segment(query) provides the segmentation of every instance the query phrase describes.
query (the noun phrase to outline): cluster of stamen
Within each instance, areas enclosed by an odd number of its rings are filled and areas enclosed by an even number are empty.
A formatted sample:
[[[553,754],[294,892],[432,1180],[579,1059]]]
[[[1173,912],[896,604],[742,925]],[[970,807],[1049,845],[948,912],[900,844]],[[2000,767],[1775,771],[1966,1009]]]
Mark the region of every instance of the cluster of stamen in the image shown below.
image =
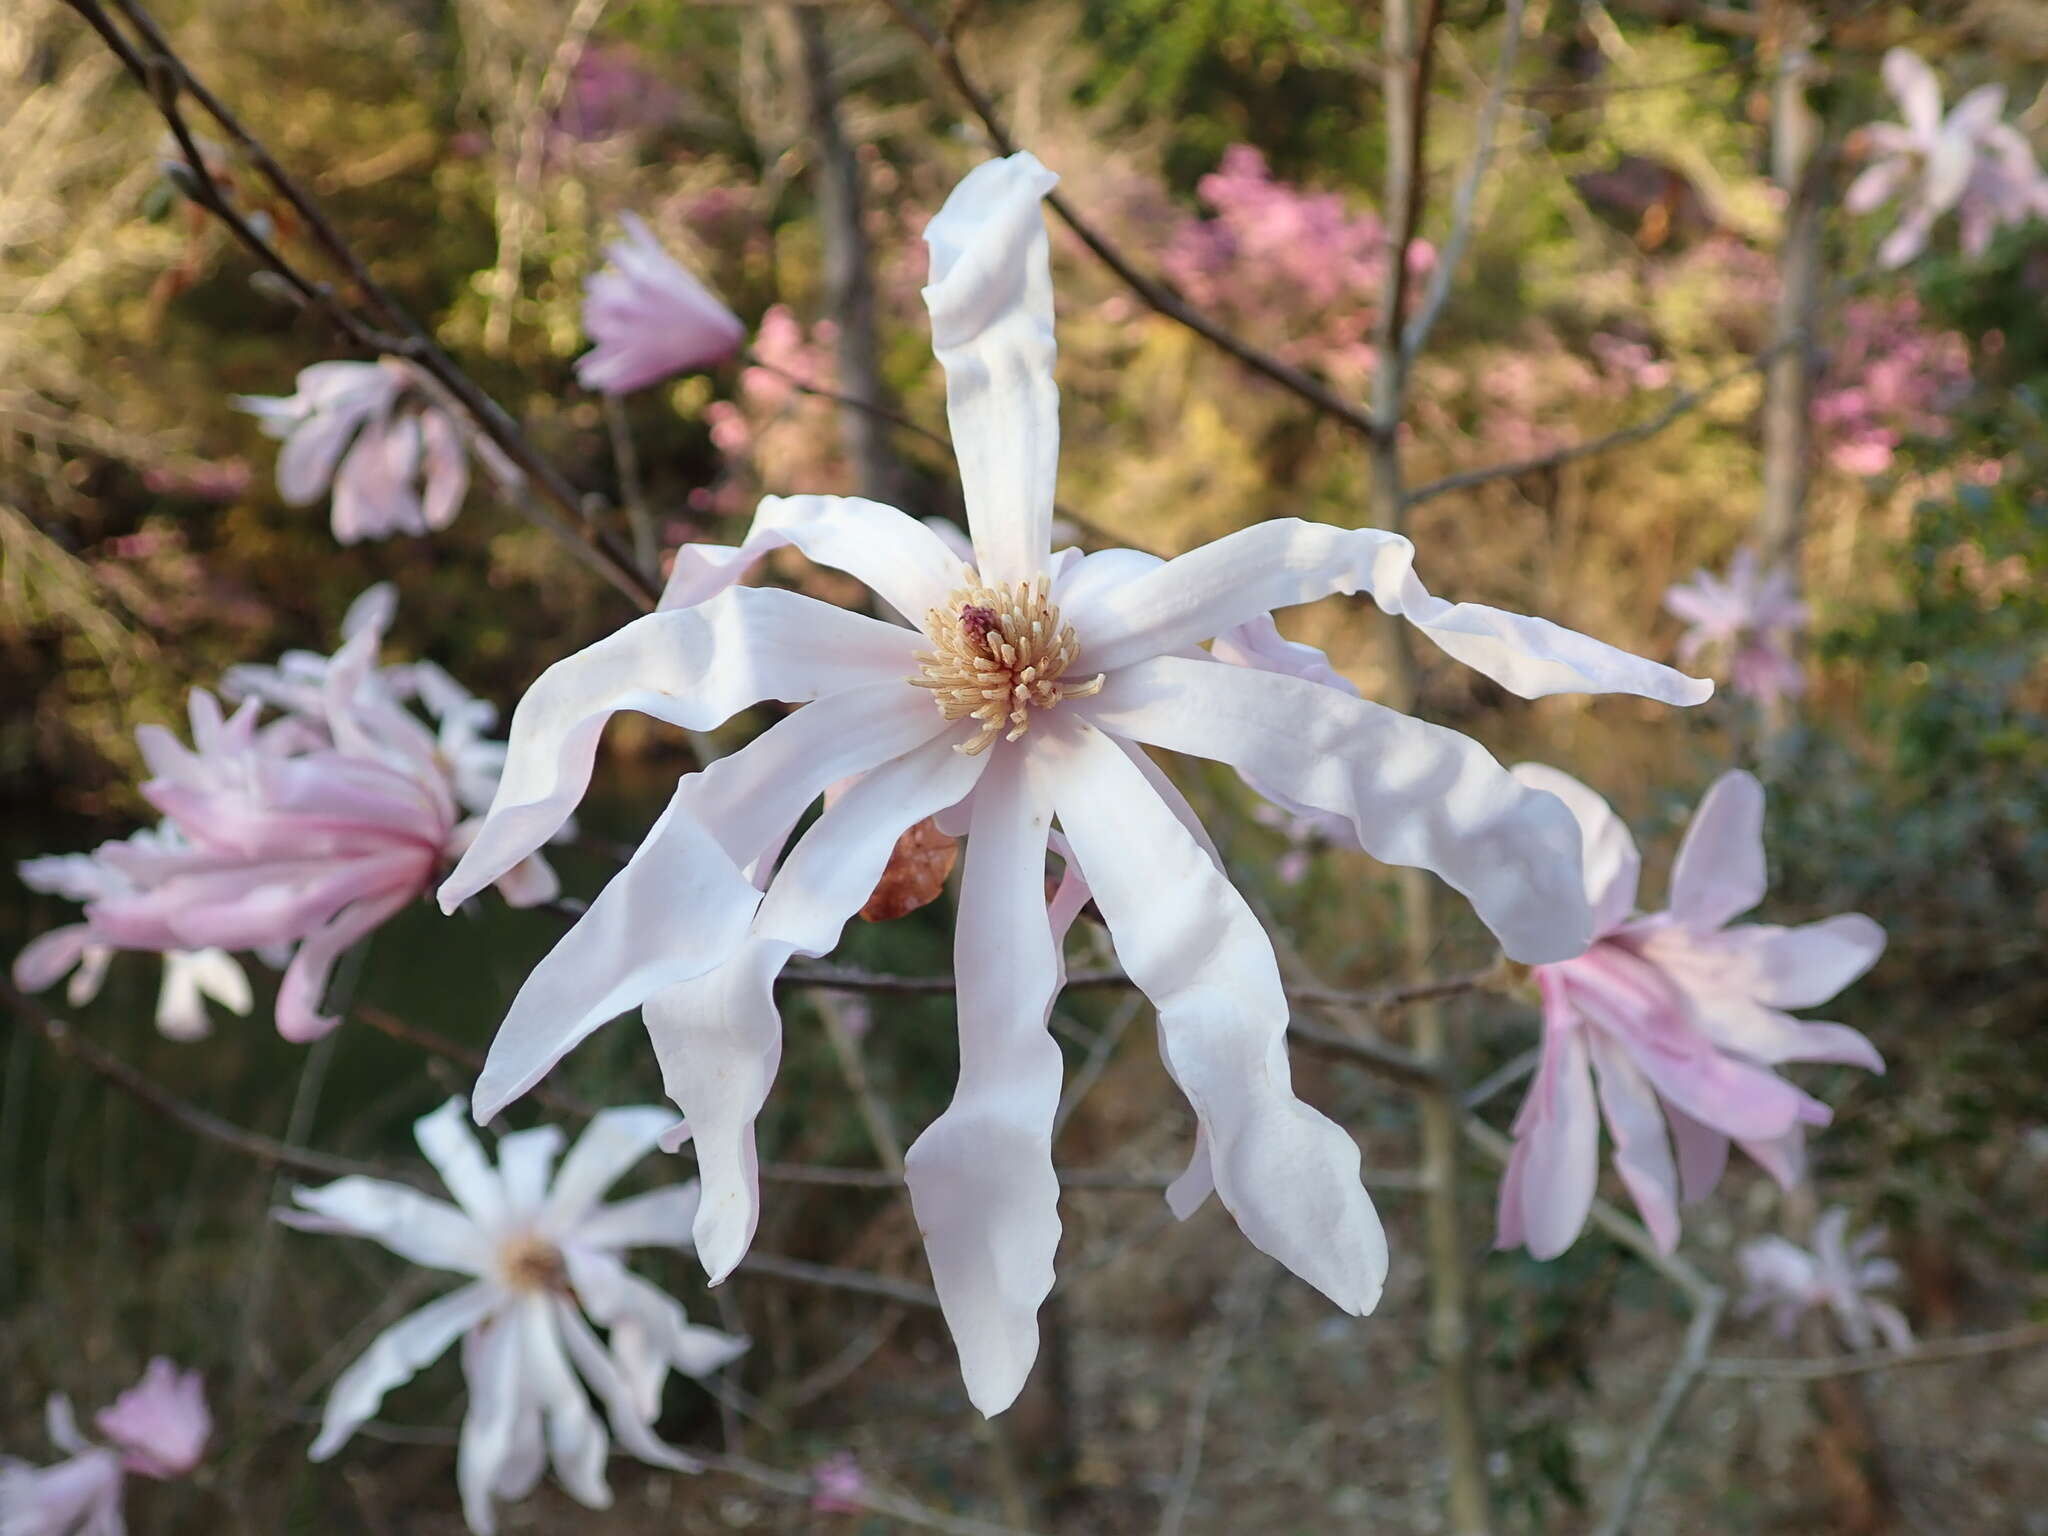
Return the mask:
[[[1049,600],[1049,580],[1043,575],[1009,589],[990,588],[969,568],[965,585],[951,595],[945,608],[928,611],[925,628],[936,649],[919,655],[920,673],[910,679],[912,685],[929,689],[946,720],[974,719],[981,724],[977,736],[955,748],[969,757],[985,751],[1001,734],[1013,742],[1027,731],[1031,709],[1051,709],[1064,698],[1087,697],[1102,689],[1101,675],[1078,685],[1059,681],[1077,657],[1079,645],[1072,627],[1061,623],[1057,608]]]
[[[525,1293],[559,1292],[567,1289],[567,1272],[561,1253],[556,1246],[531,1233],[521,1233],[510,1238],[501,1246],[496,1260],[501,1282],[510,1290]]]

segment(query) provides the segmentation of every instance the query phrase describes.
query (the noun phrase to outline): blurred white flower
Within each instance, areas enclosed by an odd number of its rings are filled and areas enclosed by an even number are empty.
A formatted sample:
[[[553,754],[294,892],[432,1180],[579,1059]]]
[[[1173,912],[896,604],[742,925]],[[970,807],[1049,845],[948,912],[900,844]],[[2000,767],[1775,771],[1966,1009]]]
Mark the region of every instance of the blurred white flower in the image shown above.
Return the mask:
[[[1814,1225],[1811,1251],[1779,1235],[1762,1236],[1743,1245],[1737,1255],[1747,1288],[1736,1310],[1745,1316],[1768,1310],[1774,1327],[1781,1336],[1790,1336],[1804,1312],[1823,1306],[1830,1312],[1843,1342],[1856,1352],[1874,1349],[1880,1336],[1894,1350],[1910,1350],[1914,1342],[1909,1324],[1894,1303],[1865,1294],[1872,1289],[1896,1285],[1902,1277],[1896,1262],[1875,1255],[1887,1238],[1882,1228],[1871,1228],[1852,1241],[1847,1238],[1849,1211],[1841,1206],[1831,1207]]]

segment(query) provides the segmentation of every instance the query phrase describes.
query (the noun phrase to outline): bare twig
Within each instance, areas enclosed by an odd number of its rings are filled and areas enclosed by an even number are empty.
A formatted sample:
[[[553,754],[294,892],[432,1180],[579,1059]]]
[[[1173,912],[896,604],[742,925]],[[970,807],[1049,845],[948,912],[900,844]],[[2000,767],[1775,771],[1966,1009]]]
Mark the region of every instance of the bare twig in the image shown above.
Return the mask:
[[[910,432],[951,453],[952,445],[948,436],[924,425],[891,408],[819,385],[761,357],[756,351],[748,350],[740,355],[745,364],[776,376],[797,392],[836,404],[846,409],[864,412],[899,429]]]
[[[1221,1303],[1217,1330],[1190,1401],[1184,1428],[1178,1468],[1160,1515],[1158,1536],[1179,1536],[1191,1503],[1202,1459],[1210,1408],[1243,1333],[1253,1324],[1275,1271],[1267,1257],[1254,1251],[1240,1259],[1234,1279]]]
[[[474,429],[498,448],[554,508],[523,498],[512,498],[521,513],[562,541],[577,558],[642,607],[652,608],[656,594],[654,587],[611,551],[596,530],[584,525],[581,498],[560,472],[533,447],[510,416],[469,378],[376,280],[316,204],[215,94],[196,78],[137,0],[113,0],[144,44],[134,44],[97,0],[64,0],[92,27],[147,93],[178,142],[188,195],[216,218],[300,302],[326,316],[353,344],[369,352],[402,357],[414,363],[462,409]],[[316,243],[362,297],[376,319],[368,321],[328,285],[302,274],[240,210],[214,177],[180,102],[187,97],[199,105],[301,218]]]
[[[1807,1360],[1729,1357],[1708,1358],[1702,1369],[1704,1375],[1720,1378],[1807,1382],[1908,1367],[1939,1364],[2048,1346],[2048,1323],[2037,1323],[2000,1331],[1919,1342],[1912,1349],[1877,1351]]]
[[[1519,49],[1526,0],[1509,0],[1496,71],[1476,124],[1474,150],[1454,197],[1452,229],[1439,250],[1426,294],[1403,335],[1402,347],[1409,361],[1421,353],[1442,311],[1475,226],[1478,194],[1498,146],[1494,141]]]
[[[1222,327],[1133,263],[1113,241],[1056,190],[1045,201],[1086,247],[1149,308],[1198,334],[1243,365],[1277,383],[1322,412],[1369,438],[1377,431],[1372,414],[1312,377]],[[884,0],[892,14],[922,44],[950,84],[979,121],[995,149],[1006,156],[1020,147],[1008,130],[988,93],[968,74],[951,34],[936,25],[908,0]]]
[[[20,1020],[63,1055],[83,1065],[155,1113],[186,1130],[269,1166],[329,1178],[357,1175],[411,1182],[404,1173],[379,1165],[304,1149],[233,1124],[170,1093],[146,1074],[82,1034],[4,981],[0,981],[0,999]]]
[[[1466,1091],[1462,1105],[1470,1113],[1528,1077],[1540,1063],[1541,1049],[1531,1048],[1516,1057]]]
[[[937,1309],[939,1305],[937,1293],[929,1287],[915,1282],[863,1271],[813,1263],[771,1254],[750,1253],[736,1266],[740,1272],[787,1280],[799,1283],[875,1296],[917,1307]]]
[[[1618,1475],[1605,1512],[1596,1530],[1596,1536],[1624,1536],[1632,1521],[1656,1457],[1676,1425],[1683,1408],[1701,1378],[1725,1304],[1717,1290],[1696,1304],[1678,1355],[1664,1381]]]

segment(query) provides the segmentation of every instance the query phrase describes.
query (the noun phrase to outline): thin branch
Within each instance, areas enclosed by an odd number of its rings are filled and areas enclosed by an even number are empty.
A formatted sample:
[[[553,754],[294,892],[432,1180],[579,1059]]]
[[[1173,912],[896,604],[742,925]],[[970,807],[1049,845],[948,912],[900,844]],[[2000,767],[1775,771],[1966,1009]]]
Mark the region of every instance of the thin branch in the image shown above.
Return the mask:
[[[1685,1404],[1700,1380],[1722,1316],[1724,1301],[1718,1290],[1698,1303],[1689,1324],[1678,1356],[1667,1375],[1621,1470],[1595,1536],[1625,1536],[1635,1515],[1657,1455],[1676,1426]]]
[[[379,1032],[429,1054],[462,1066],[470,1072],[481,1072],[485,1064],[485,1054],[421,1026],[408,1023],[378,1007],[359,1003],[351,1011],[351,1016]],[[599,1107],[575,1094],[537,1084],[527,1092],[535,1102],[582,1119],[590,1119],[599,1112]]]
[[[1532,1048],[1519,1055],[1466,1091],[1462,1106],[1470,1113],[1525,1079],[1535,1071],[1540,1061],[1541,1053],[1539,1048]]]
[[[1378,431],[1372,414],[1303,371],[1258,348],[1207,317],[1158,280],[1138,269],[1115,243],[1055,189],[1045,201],[1086,247],[1150,309],[1198,334],[1243,365],[1277,383],[1316,408],[1370,439]],[[908,0],[884,0],[892,14],[922,44],[949,83],[980,122],[996,151],[1007,156],[1020,147],[1008,130],[988,93],[968,74],[951,35],[938,27]]]
[[[1408,363],[1421,353],[1447,302],[1452,285],[1475,226],[1478,194],[1497,150],[1495,138],[1519,49],[1526,0],[1508,0],[1501,48],[1491,86],[1480,113],[1472,156],[1454,197],[1452,229],[1439,251],[1427,292],[1403,334],[1402,349]]]
[[[511,498],[523,515],[555,536],[579,559],[644,609],[653,607],[656,589],[610,550],[594,529],[584,528],[582,499],[558,470],[536,451],[507,412],[482,391],[376,281],[311,198],[213,93],[196,78],[137,0],[113,0],[147,46],[138,50],[97,0],[64,0],[98,34],[143,88],[179,143],[187,195],[216,218],[296,300],[326,316],[346,338],[365,351],[402,357],[414,363],[459,405],[475,430],[494,444],[553,505],[553,510],[523,498]],[[373,323],[364,319],[328,285],[302,274],[236,207],[215,178],[180,103],[183,96],[197,102],[301,218],[314,239],[379,318]]]
[[[1271,1262],[1255,1251],[1241,1259],[1234,1281],[1222,1302],[1217,1330],[1191,1400],[1183,1431],[1178,1469],[1162,1509],[1158,1528],[1159,1536],[1180,1536],[1200,1470],[1210,1408],[1241,1337],[1255,1319],[1274,1273]]]
[[[816,384],[764,359],[756,352],[750,349],[740,354],[744,365],[772,374],[787,384],[798,393],[830,402],[843,408],[863,412],[903,430],[910,432],[951,453],[952,447],[949,437],[924,425],[889,407]]]
[[[0,1000],[27,1026],[61,1054],[80,1063],[153,1112],[188,1131],[247,1156],[264,1165],[329,1178],[358,1175],[410,1183],[405,1174],[380,1165],[303,1149],[233,1124],[174,1095],[143,1073],[15,989],[10,983],[0,979]]]
[[[814,1263],[770,1254],[750,1253],[736,1265],[739,1272],[787,1280],[799,1283],[875,1296],[917,1307],[937,1309],[940,1301],[935,1290],[919,1283],[864,1271]]]
[[[1711,1358],[1704,1363],[1703,1375],[1719,1378],[1809,1382],[1913,1366],[1932,1365],[2048,1346],[2048,1321],[2003,1330],[1919,1343],[1909,1350],[1876,1351],[1810,1360],[1727,1357]]]

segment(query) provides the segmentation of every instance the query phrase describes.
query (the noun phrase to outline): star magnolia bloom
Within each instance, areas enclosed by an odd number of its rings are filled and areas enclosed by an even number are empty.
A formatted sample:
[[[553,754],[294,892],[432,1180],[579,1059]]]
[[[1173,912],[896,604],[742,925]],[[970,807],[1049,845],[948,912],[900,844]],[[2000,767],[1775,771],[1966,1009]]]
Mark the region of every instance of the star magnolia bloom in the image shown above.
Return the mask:
[[[1677,654],[1681,665],[1690,665],[1708,647],[1726,645],[1729,684],[1738,692],[1768,705],[1804,692],[1804,677],[1791,649],[1794,636],[1809,623],[1809,608],[1798,599],[1790,573],[1780,567],[1762,573],[1755,550],[1746,547],[1736,552],[1724,580],[1703,569],[1696,572],[1691,582],[1674,585],[1665,593],[1665,608],[1688,625],[1679,642]]]
[[[265,434],[283,440],[276,471],[279,493],[289,505],[307,505],[331,493],[331,528],[342,544],[403,534],[422,535],[451,525],[469,488],[471,446],[501,485],[517,484],[521,474],[491,443],[466,433],[454,409],[427,375],[406,360],[387,357],[372,362],[328,361],[300,371],[294,396],[237,396],[233,403],[259,417]]]
[[[1885,81],[1902,109],[1904,124],[1878,123],[1864,129],[1877,154],[1846,191],[1843,204],[1853,213],[1869,212],[1906,190],[1908,196],[1899,222],[1878,248],[1879,265],[1897,268],[1923,252],[1935,223],[1951,209],[1957,211],[1965,254],[1981,257],[1998,228],[2048,214],[2048,188],[2026,138],[2014,127],[2000,121],[2007,97],[2003,85],[1987,84],[1968,92],[1944,118],[1940,85],[1931,68],[1915,54],[1895,46],[1882,62]]]
[[[583,322],[595,345],[576,362],[577,381],[585,388],[622,396],[665,378],[727,359],[738,350],[745,335],[743,323],[667,252],[641,219],[628,212],[621,217],[627,237],[606,247],[611,266],[587,278]]]
[[[212,1428],[198,1371],[182,1371],[161,1356],[151,1361],[142,1379],[94,1418],[96,1427],[109,1443],[96,1445],[81,1433],[68,1397],[54,1393],[45,1408],[48,1437],[70,1459],[42,1469],[8,1458],[0,1458],[0,1532],[7,1536],[124,1536],[122,1503],[124,1471],[166,1481],[187,1475],[197,1466]]]
[[[1729,923],[1764,896],[1763,790],[1749,773],[1730,771],[1710,786],[1689,827],[1672,870],[1669,911],[1631,918],[1641,860],[1627,829],[1599,795],[1556,769],[1525,763],[1514,774],[1570,805],[1584,836],[1586,890],[1598,929],[1595,943],[1578,957],[1535,967],[1544,1023],[1541,1064],[1515,1123],[1515,1147],[1499,1192],[1498,1247],[1526,1246],[1540,1260],[1562,1254],[1582,1229],[1595,1192],[1601,1118],[1607,1119],[1617,1170],[1657,1244],[1668,1253],[1679,1239],[1678,1199],[1697,1200],[1716,1186],[1734,1140],[1786,1186],[1797,1180],[1803,1127],[1825,1125],[1831,1112],[1771,1070],[1790,1061],[1839,1062],[1882,1072],[1883,1060],[1860,1033],[1839,1024],[1803,1021],[1780,1010],[1827,1002],[1874,963],[1885,945],[1884,931],[1868,917],[1850,913],[1796,928]]]
[[[655,1146],[676,1118],[666,1109],[638,1107],[599,1112],[555,1169],[562,1133],[551,1125],[500,1137],[495,1168],[465,1123],[465,1104],[457,1097],[415,1123],[416,1140],[454,1198],[454,1205],[401,1185],[356,1176],[293,1194],[300,1209],[279,1211],[279,1219],[301,1230],[368,1237],[413,1263],[472,1277],[469,1282],[388,1327],[334,1383],[310,1457],[329,1459],[397,1388],[460,1340],[469,1396],[458,1447],[457,1476],[467,1523],[480,1536],[495,1530],[494,1502],[529,1495],[549,1459],[566,1491],[589,1508],[610,1506],[604,1471],[610,1440],[584,1389],[587,1382],[624,1449],[644,1462],[689,1472],[698,1465],[653,1434],[668,1370],[701,1379],[745,1351],[747,1341],[690,1324],[676,1300],[627,1269],[619,1252],[643,1246],[686,1248],[699,1194],[694,1180],[603,1205],[604,1193]],[[594,1333],[592,1321],[612,1331],[609,1349]]]
[[[1050,1141],[1063,1064],[1046,1022],[1061,981],[1059,936],[1081,900],[1094,899],[1126,968],[1157,1009],[1164,1058],[1199,1122],[1193,1162],[1168,1199],[1185,1216],[1215,1190],[1249,1239],[1355,1314],[1376,1304],[1387,1255],[1350,1135],[1294,1097],[1285,1043],[1289,1011],[1272,948],[1190,810],[1144,749],[1156,746],[1231,763],[1276,804],[1338,815],[1375,857],[1433,869],[1469,898],[1511,953],[1535,961],[1578,953],[1590,936],[1571,815],[1550,796],[1523,788],[1475,743],[1316,681],[1321,653],[1279,640],[1269,609],[1360,590],[1517,694],[1615,690],[1696,703],[1711,687],[1542,621],[1430,597],[1414,576],[1405,538],[1286,519],[1262,524],[1168,563],[1135,551],[1050,551],[1058,436],[1051,282],[1040,199],[1056,179],[1027,153],[976,168],[931,223],[929,306],[972,533],[972,564],[920,521],[868,500],[770,497],[740,548],[683,550],[660,611],[550,669],[517,707],[504,779],[482,830],[440,894],[450,908],[548,837],[585,791],[603,722],[623,708],[703,731],[763,698],[805,704],[742,750],[687,778],[633,859],[523,986],[477,1086],[477,1112],[492,1115],[606,1020],[643,1003],[669,1092],[690,1120],[706,1192],[695,1226],[700,1257],[716,1281],[744,1254],[758,1215],[753,1128],[780,1056],[773,982],[791,955],[827,953],[874,888],[900,832],[929,816],[966,838],[956,941],[961,1075],[954,1100],[908,1152],[907,1182],[972,1400],[987,1413],[1008,1405],[1030,1369],[1060,1230]],[[757,558],[781,544],[856,576],[919,629],[867,617],[787,591],[733,585]],[[780,862],[775,859],[809,804],[851,779]],[[1069,862],[1050,912],[1044,885],[1049,848]]]
[[[165,952],[155,1020],[159,1032],[172,1039],[202,1039],[212,1031],[204,1000],[210,998],[238,1015],[247,1015],[252,1003],[249,981],[241,965],[222,949]],[[89,922],[58,927],[32,940],[17,956],[12,972],[15,985],[25,992],[40,992],[69,974],[66,997],[71,1006],[82,1007],[98,996],[116,948],[96,941]],[[113,863],[96,853],[46,856],[20,862],[16,869],[27,888],[84,903],[133,890],[132,883]],[[161,828],[135,833],[129,842],[155,848],[174,844],[176,830]]]
[[[1865,1295],[1868,1290],[1898,1284],[1903,1277],[1897,1263],[1876,1255],[1887,1237],[1882,1228],[1873,1228],[1851,1242],[1847,1237],[1849,1211],[1840,1205],[1829,1209],[1813,1226],[1811,1251],[1774,1234],[1744,1243],[1737,1255],[1747,1288],[1736,1310],[1745,1317],[1767,1309],[1779,1336],[1790,1337],[1803,1313],[1823,1305],[1831,1312],[1844,1342],[1854,1351],[1872,1350],[1880,1337],[1892,1350],[1911,1350],[1915,1339],[1903,1313],[1889,1301]]]
[[[43,937],[16,961],[24,985],[46,984],[96,948],[144,949],[168,953],[239,949],[285,955],[275,1017],[280,1032],[293,1041],[315,1039],[339,1021],[320,1010],[329,975],[340,955],[422,894],[466,846],[478,823],[461,818],[460,790],[482,804],[496,781],[482,772],[491,748],[475,741],[473,711],[456,732],[467,762],[450,762],[448,723],[438,735],[405,706],[393,675],[416,687],[419,671],[376,666],[389,602],[360,600],[346,624],[349,638],[334,657],[288,657],[275,668],[236,668],[227,680],[250,694],[231,717],[205,689],[190,696],[191,747],[160,726],[143,726],[136,739],[152,774],[141,790],[167,819],[163,829],[102,845],[86,862],[93,880],[74,889],[87,904],[85,924]],[[498,888],[514,906],[549,901],[559,887],[544,859],[535,858],[507,871]],[[181,988],[206,985],[247,1001],[204,956],[173,971]],[[267,725],[260,720],[266,702],[282,709]]]

